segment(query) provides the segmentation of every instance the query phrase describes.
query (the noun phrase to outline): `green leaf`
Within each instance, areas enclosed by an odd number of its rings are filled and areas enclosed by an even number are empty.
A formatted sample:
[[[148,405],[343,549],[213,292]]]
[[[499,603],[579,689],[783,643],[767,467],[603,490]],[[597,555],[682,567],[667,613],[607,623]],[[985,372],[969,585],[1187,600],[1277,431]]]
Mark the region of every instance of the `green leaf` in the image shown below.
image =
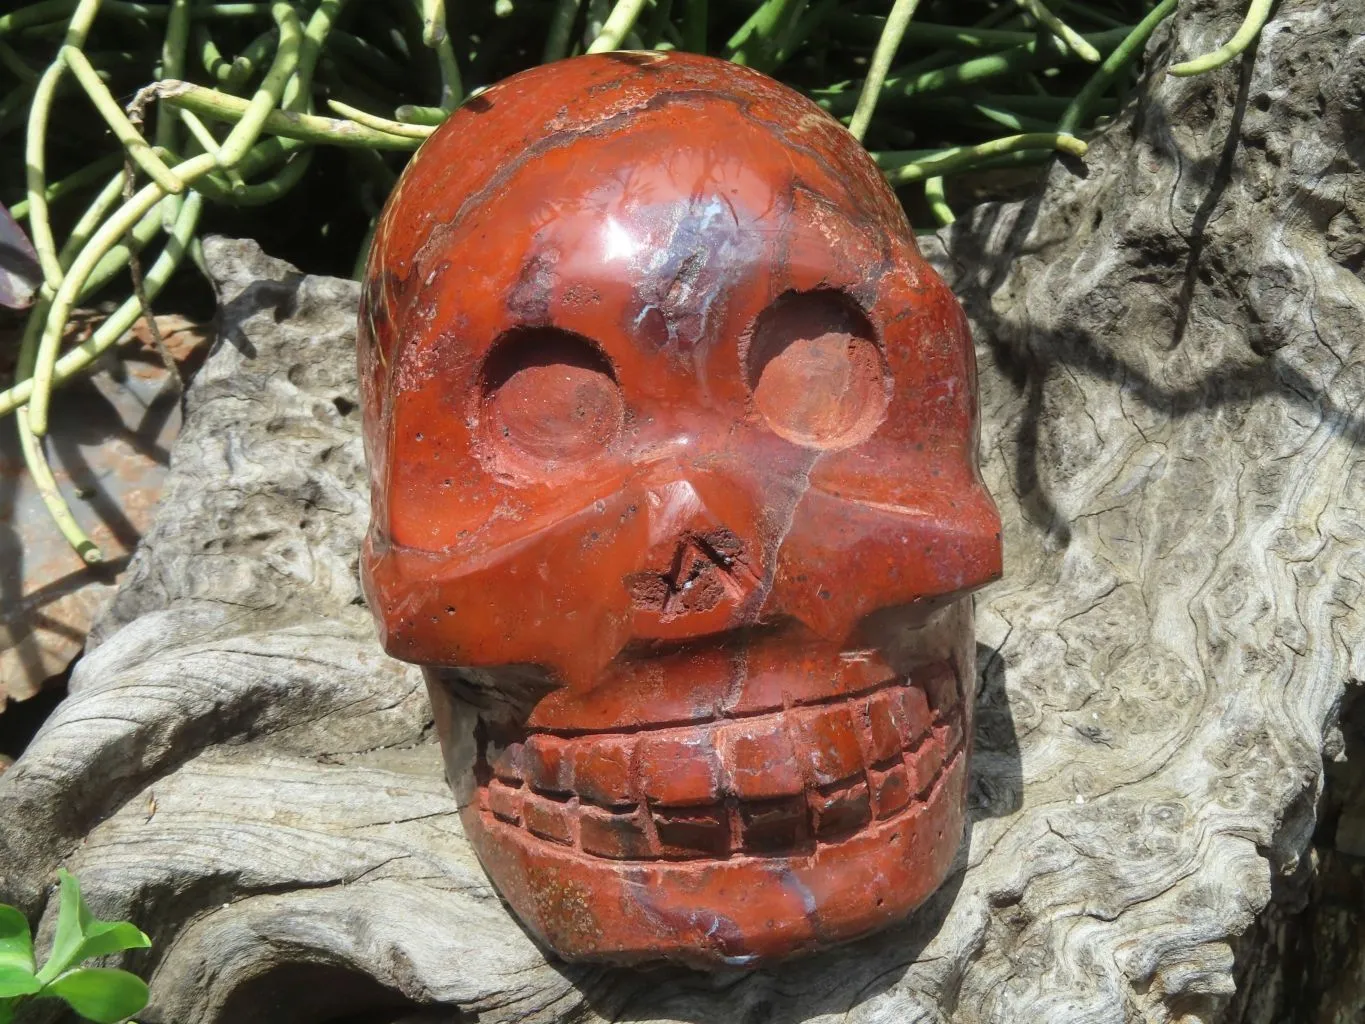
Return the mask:
[[[11,1024],[14,1018],[15,1008],[17,1000],[4,998],[0,998],[0,1024]]]
[[[150,938],[129,922],[110,922],[95,920],[87,928],[85,937],[76,951],[73,963],[79,963],[92,958],[111,954],[130,949],[147,948],[151,946]]]
[[[88,959],[132,949],[150,947],[151,940],[131,923],[103,921],[95,918],[82,897],[78,880],[64,870],[59,870],[60,888],[60,903],[57,927],[51,955],[38,974],[39,980],[46,984],[66,971]]]
[[[76,954],[87,933],[87,928],[95,920],[82,898],[78,880],[64,869],[58,869],[60,883],[58,920],[52,949],[47,961],[37,975],[38,979],[46,985],[76,962]]]
[[[99,1024],[116,1024],[144,1008],[149,1000],[149,990],[145,982],[129,972],[107,968],[83,968],[64,974],[45,988],[42,994],[60,997],[80,1015]]]
[[[7,967],[22,969],[31,973],[34,969],[33,948],[29,926],[24,916],[17,908],[0,904],[0,971]]]
[[[42,986],[31,970],[18,967],[0,965],[0,998],[27,995],[37,992]]]

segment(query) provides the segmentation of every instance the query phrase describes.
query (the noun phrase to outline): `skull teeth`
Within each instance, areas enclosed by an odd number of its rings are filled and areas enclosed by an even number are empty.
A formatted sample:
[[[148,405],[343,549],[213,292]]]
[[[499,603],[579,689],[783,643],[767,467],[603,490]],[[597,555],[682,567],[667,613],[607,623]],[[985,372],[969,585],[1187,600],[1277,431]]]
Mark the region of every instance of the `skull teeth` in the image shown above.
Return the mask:
[[[491,766],[492,777],[481,789],[484,812],[501,823],[522,828],[538,838],[600,857],[623,860],[785,853],[814,841],[829,841],[905,812],[926,799],[963,746],[961,706],[954,687],[924,687],[894,680],[858,697],[745,718],[629,733],[564,737],[538,733],[499,752]]]

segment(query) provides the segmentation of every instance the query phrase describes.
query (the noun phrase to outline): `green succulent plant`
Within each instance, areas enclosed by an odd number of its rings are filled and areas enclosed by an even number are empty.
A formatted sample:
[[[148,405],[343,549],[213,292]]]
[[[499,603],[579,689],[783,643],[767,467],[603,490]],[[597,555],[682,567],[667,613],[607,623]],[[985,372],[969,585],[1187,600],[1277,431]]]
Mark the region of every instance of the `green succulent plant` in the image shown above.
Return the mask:
[[[58,922],[50,955],[40,968],[36,964],[31,932],[25,916],[16,907],[0,904],[0,1024],[11,1024],[20,1006],[31,999],[56,998],[66,1002],[80,1017],[102,1024],[117,1024],[145,1007],[150,996],[146,983],[130,972],[113,968],[80,966],[87,961],[131,949],[150,947],[150,939],[131,923],[98,920],[83,900],[78,879],[61,869]]]

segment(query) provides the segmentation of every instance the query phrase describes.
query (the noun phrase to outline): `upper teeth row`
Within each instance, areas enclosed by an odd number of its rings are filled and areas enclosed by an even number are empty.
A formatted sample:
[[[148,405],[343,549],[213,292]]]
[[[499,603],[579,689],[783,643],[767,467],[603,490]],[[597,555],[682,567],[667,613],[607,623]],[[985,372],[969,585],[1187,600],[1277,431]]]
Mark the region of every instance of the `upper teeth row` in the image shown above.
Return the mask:
[[[915,796],[926,793],[961,743],[960,718],[942,697],[932,709],[921,688],[898,684],[854,700],[737,720],[622,735],[595,735],[568,739],[539,733],[502,751],[493,763],[494,778],[485,790],[488,810],[497,817],[550,839],[602,856],[633,858],[789,847],[802,839],[860,827],[874,815],[882,819],[905,808]]]

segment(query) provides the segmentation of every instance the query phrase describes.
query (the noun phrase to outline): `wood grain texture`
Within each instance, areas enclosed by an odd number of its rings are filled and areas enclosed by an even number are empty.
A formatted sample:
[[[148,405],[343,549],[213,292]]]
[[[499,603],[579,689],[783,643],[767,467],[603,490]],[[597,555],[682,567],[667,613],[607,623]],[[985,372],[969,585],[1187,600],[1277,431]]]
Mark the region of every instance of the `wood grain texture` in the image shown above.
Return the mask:
[[[548,963],[497,900],[472,857],[445,791],[418,673],[380,657],[354,582],[354,559],[366,512],[351,360],[356,287],[298,275],[245,242],[208,246],[223,305],[224,336],[192,392],[162,511],[66,702],[0,785],[0,898],[43,912],[59,862],[80,874],[99,913],[131,916],[151,932],[155,948],[127,959],[153,981],[147,1022],[314,1021],[377,1006],[435,1006],[421,1020],[498,1022],[637,1021],[700,1024],[1216,1020],[1232,994],[1235,943],[1306,848],[1324,754],[1340,749],[1333,720],[1344,684],[1362,673],[1365,465],[1360,456],[1365,237],[1365,10],[1347,1],[1284,0],[1252,59],[1205,78],[1168,79],[1159,68],[1215,46],[1236,28],[1240,5],[1190,2],[1153,41],[1137,103],[1095,143],[1084,164],[1057,164],[1035,201],[978,209],[930,248],[972,315],[980,350],[986,475],[1006,518],[1006,578],[977,602],[981,674],[970,837],[947,884],[904,928],[785,967],[748,975],[568,968]]]

